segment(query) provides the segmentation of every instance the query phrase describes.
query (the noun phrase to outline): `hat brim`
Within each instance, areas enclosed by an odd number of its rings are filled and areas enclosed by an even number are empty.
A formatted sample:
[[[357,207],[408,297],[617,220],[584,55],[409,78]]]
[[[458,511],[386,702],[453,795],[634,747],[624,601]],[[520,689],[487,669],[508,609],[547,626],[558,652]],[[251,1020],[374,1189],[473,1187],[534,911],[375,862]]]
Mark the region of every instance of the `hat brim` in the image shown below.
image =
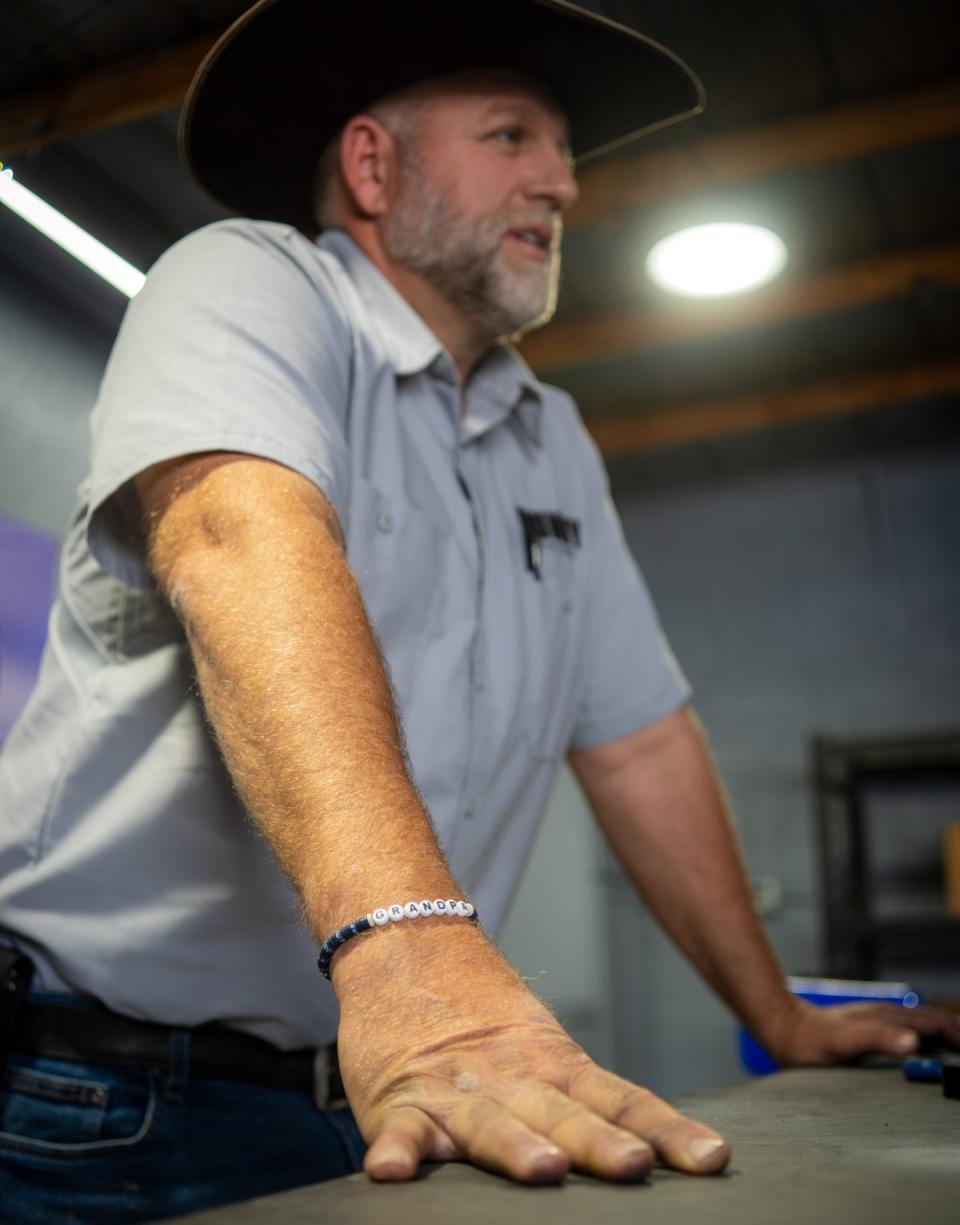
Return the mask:
[[[652,39],[564,0],[442,0],[353,0],[348,4],[309,0],[259,0],[220,37],[200,66],[184,101],[179,130],[180,158],[198,183],[225,207],[243,216],[288,222],[307,232],[317,231],[311,196],[318,155],[345,122],[379,97],[428,78],[460,70],[500,69],[523,72],[546,83],[567,115],[573,155],[578,164],[662,126],[698,114],[705,104],[701,82],[681,59]]]

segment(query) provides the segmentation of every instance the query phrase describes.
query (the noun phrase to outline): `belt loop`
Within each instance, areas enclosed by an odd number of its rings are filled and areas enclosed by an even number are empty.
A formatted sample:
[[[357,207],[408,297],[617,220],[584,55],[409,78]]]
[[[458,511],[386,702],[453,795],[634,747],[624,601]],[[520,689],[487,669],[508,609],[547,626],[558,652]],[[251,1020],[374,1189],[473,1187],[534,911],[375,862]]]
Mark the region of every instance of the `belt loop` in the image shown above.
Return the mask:
[[[164,1088],[165,1096],[170,1100],[180,1101],[189,1083],[191,1031],[184,1027],[172,1027],[168,1037],[167,1072]]]

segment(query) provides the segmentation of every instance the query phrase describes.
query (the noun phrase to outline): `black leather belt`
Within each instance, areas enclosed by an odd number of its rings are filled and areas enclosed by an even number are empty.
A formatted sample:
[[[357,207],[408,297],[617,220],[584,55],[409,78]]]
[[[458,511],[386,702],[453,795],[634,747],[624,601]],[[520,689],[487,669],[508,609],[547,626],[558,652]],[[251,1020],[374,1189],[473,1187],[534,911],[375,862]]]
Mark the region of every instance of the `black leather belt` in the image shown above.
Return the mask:
[[[10,1051],[72,1061],[154,1067],[162,1072],[170,1069],[170,1039],[172,1027],[125,1017],[101,1006],[95,1010],[24,1000],[10,1044]],[[191,1078],[222,1078],[308,1092],[320,1108],[332,1108],[347,1104],[340,1074],[335,1043],[325,1047],[284,1052],[257,1038],[214,1022],[186,1029],[190,1036],[188,1063]]]

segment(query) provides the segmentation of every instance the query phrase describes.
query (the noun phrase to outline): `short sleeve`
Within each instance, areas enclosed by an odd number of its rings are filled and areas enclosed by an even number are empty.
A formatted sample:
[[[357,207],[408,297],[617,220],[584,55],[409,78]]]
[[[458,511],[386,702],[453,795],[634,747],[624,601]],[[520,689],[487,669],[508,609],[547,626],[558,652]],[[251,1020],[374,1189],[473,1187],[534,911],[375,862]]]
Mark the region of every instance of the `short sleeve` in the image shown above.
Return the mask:
[[[608,478],[592,440],[588,440],[598,472],[587,541],[593,552],[587,610],[584,681],[570,744],[573,749],[591,748],[649,726],[689,701],[692,691],[666,639],[646,583],[629,550],[616,509],[611,498]]]
[[[150,587],[132,477],[150,465],[193,452],[227,450],[268,458],[299,472],[326,493],[342,520],[347,503],[348,459],[344,430],[352,347],[351,333],[322,254],[292,227],[232,218],[194,231],[168,249],[151,268],[142,290],[130,301],[104,374],[92,420],[91,472],[87,484],[87,541],[102,569],[133,587]]]

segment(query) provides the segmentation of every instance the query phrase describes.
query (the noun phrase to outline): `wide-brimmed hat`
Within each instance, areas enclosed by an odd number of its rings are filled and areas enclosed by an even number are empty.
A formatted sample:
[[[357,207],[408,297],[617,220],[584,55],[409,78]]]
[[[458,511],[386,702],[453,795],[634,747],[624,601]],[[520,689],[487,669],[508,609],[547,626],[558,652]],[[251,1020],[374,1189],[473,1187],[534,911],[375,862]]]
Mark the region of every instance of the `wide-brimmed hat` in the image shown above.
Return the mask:
[[[243,216],[288,222],[309,233],[318,230],[313,212],[313,183],[319,154],[347,121],[382,96],[428,78],[460,70],[508,69],[536,77],[551,89],[568,117],[573,155],[578,164],[655,129],[699,113],[705,104],[701,82],[680,58],[649,37],[564,0],[259,0],[223,33],[202,62],[188,90],[181,115],[179,137],[181,159],[199,184],[225,207]]]

